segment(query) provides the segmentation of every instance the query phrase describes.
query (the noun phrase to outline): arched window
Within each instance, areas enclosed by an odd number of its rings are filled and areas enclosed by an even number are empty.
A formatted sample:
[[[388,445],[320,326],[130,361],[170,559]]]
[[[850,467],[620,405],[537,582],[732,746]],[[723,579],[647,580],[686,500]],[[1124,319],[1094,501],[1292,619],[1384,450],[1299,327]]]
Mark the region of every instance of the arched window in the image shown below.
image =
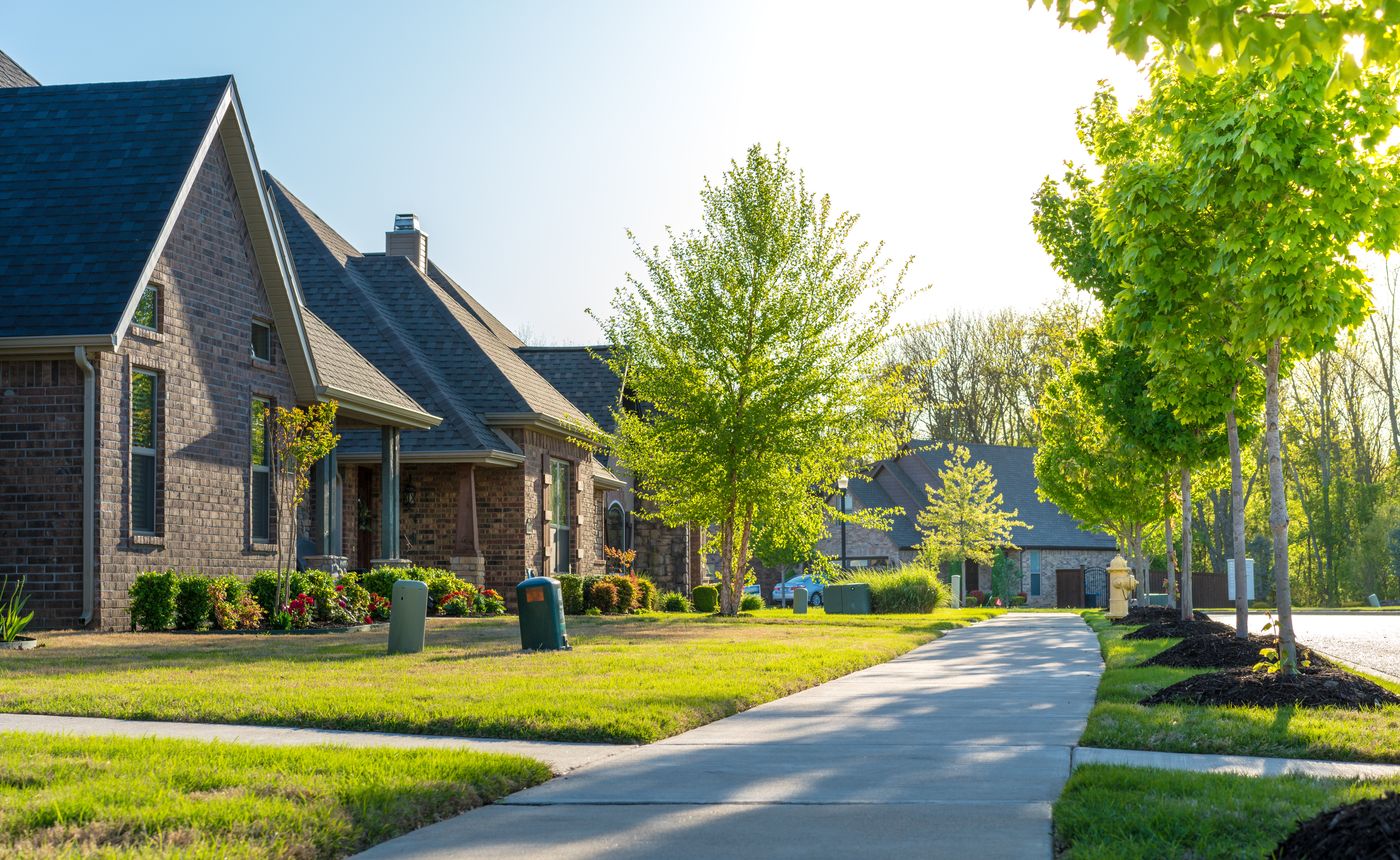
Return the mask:
[[[606,546],[620,550],[626,548],[625,527],[625,515],[622,505],[614,500],[607,508],[605,519],[605,532],[604,537]]]

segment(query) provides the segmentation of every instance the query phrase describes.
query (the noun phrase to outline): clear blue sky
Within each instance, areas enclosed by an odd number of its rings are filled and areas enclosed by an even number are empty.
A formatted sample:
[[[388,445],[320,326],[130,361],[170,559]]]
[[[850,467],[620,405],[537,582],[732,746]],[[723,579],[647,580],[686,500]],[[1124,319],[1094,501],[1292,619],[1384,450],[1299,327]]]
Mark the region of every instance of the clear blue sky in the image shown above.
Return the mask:
[[[904,3],[628,2],[207,2],[47,2],[6,5],[0,46],[45,84],[236,74],[262,164],[362,250],[380,250],[394,212],[416,211],[430,237],[430,254],[509,325],[542,343],[593,342],[599,335],[583,309],[604,307],[633,264],[627,228],[648,244],[662,240],[664,227],[695,224],[698,187],[754,142],[786,144],[814,190],[830,193],[836,206],[862,214],[862,237],[885,240],[892,255],[917,257],[913,280],[934,288],[906,311],[918,320],[954,307],[976,310],[1033,305],[1055,294],[1059,285],[1029,230],[1030,196],[1040,178],[1079,154],[1072,115],[1104,77],[1134,98],[1145,89],[1139,70],[1104,47],[1102,36],[1060,31],[1044,10],[1028,11],[1024,0]]]

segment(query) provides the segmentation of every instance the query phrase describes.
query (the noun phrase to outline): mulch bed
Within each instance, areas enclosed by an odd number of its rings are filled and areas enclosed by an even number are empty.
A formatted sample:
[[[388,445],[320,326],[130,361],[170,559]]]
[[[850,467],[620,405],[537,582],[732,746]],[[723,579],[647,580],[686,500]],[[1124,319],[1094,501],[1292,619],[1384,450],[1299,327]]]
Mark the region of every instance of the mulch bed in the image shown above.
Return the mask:
[[[1366,679],[1335,668],[1313,666],[1304,668],[1294,675],[1237,669],[1200,674],[1171,685],[1141,700],[1142,705],[1175,704],[1214,706],[1256,706],[1265,707],[1288,706],[1321,707],[1331,706],[1356,709],[1378,708],[1384,705],[1400,705],[1400,696]]]
[[[1246,640],[1238,639],[1233,632],[1189,637],[1144,661],[1139,665],[1187,668],[1251,668],[1261,661],[1260,650],[1275,647],[1276,639],[1270,636],[1252,635]],[[1299,644],[1298,651],[1301,659],[1309,659],[1313,667],[1332,667],[1332,663],[1312,653],[1310,649]]]
[[[1324,811],[1300,824],[1278,847],[1274,856],[1280,860],[1400,860],[1400,794],[1388,791],[1383,797],[1355,802]]]
[[[1171,638],[1184,638],[1215,635],[1225,633],[1233,634],[1235,628],[1217,621],[1195,619],[1187,621],[1176,618],[1148,624],[1123,636],[1124,640],[1137,640]]]
[[[1122,625],[1140,625],[1180,619],[1180,609],[1161,606],[1139,606],[1131,608],[1124,617],[1113,619],[1111,623]],[[1196,609],[1193,614],[1197,620],[1208,620],[1208,615]]]

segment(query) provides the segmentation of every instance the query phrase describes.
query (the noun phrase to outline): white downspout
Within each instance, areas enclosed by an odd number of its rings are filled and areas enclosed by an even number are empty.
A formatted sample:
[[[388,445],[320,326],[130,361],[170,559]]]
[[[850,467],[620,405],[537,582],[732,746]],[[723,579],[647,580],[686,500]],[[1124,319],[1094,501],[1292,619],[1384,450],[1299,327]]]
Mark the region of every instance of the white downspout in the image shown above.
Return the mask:
[[[95,512],[94,507],[95,459],[95,384],[94,369],[88,358],[85,347],[77,346],[74,351],[75,360],[84,377],[84,413],[83,417],[82,506],[83,527],[82,544],[82,611],[79,624],[86,626],[92,621],[94,613],[94,550],[93,539]]]

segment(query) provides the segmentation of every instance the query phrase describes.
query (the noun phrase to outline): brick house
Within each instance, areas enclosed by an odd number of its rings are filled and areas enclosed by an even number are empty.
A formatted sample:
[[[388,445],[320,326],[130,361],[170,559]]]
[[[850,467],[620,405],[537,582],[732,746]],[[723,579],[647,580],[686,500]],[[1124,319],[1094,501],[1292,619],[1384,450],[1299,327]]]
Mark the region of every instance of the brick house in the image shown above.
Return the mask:
[[[1021,569],[1021,590],[1027,593],[1030,607],[1107,605],[1107,566],[1116,553],[1116,540],[1105,533],[1086,529],[1052,503],[1037,498],[1033,448],[975,444],[965,444],[973,460],[989,464],[1007,510],[1016,510],[1030,528],[1016,527],[1011,540],[1019,549],[1008,553]],[[946,465],[947,448],[928,441],[915,441],[907,453],[876,464],[866,475],[851,478],[846,502],[854,510],[869,508],[900,509],[902,513],[893,517],[890,532],[846,525],[846,558],[849,567],[892,566],[915,559],[920,539],[915,520],[927,500],[926,486],[939,487],[938,472]],[[964,572],[964,590],[991,590],[990,568],[967,561]],[[841,528],[834,523],[818,546],[819,552],[839,559],[841,552]]]
[[[0,208],[0,291],[9,309],[0,324],[0,579],[24,577],[40,626],[126,627],[129,585],[142,569],[179,567],[245,574],[273,565],[295,526],[280,516],[268,464],[267,431],[273,406],[337,400],[343,432],[392,436],[440,422],[307,309],[261,175],[232,77],[43,87],[0,53],[0,184],[5,202]]]

